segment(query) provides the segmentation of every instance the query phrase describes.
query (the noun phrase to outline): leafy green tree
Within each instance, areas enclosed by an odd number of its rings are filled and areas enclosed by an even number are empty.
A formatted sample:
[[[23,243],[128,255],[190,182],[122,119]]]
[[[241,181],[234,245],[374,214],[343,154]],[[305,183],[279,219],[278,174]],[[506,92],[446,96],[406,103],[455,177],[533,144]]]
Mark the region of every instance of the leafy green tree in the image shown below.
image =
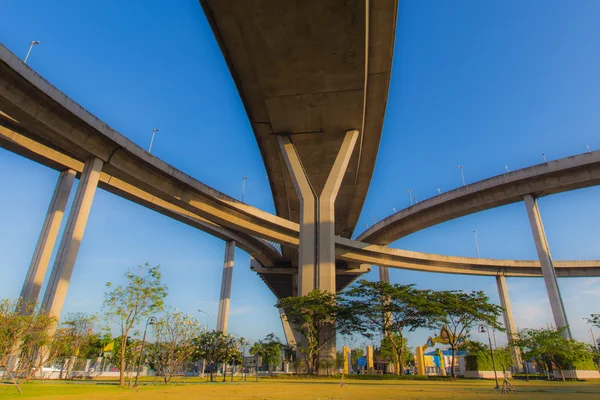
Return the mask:
[[[281,347],[282,345],[279,339],[274,333],[270,333],[263,339],[256,342],[250,349],[250,354],[259,356],[262,358],[263,362],[267,363],[270,375],[272,375],[272,365],[280,363],[281,357]]]
[[[210,368],[210,378],[213,382],[213,373],[216,368],[217,364],[230,362],[234,360],[239,364],[242,359],[241,347],[248,343],[244,338],[237,338],[229,334],[214,330],[210,331],[204,332],[198,337],[193,340],[194,349],[192,354],[195,359],[204,359]],[[223,379],[225,382],[225,373]]]
[[[490,303],[487,295],[481,291],[475,291],[468,293],[460,291],[440,291],[432,293],[432,297],[441,309],[441,313],[437,319],[435,324],[440,330],[441,334],[447,341],[452,353],[452,366],[455,365],[456,352],[461,342],[467,339],[471,329],[477,325],[480,324],[492,327],[497,330],[504,330],[497,321],[502,313],[501,307]],[[451,372],[453,378],[457,377],[453,366]]]
[[[435,319],[441,315],[441,309],[438,304],[434,302],[431,291],[414,289],[414,285],[401,285],[382,282],[371,282],[362,280],[343,296],[343,303],[357,315],[361,323],[356,326],[359,332],[368,338],[372,338],[372,331],[379,331],[383,333],[386,343],[393,351],[388,353],[394,362],[395,369],[400,376],[404,372],[402,367],[405,349],[405,334],[419,328],[429,328],[433,327]]]
[[[592,314],[591,313],[590,318],[587,319],[588,323],[589,323],[598,328],[600,328],[600,313],[596,313],[598,314]]]
[[[319,354],[336,335],[336,331],[342,334],[346,334],[357,330],[356,326],[359,322],[348,307],[338,304],[336,295],[326,291],[314,290],[305,296],[283,298],[276,306],[284,309],[288,320],[304,337],[303,343],[298,343],[298,348],[304,359],[309,375],[318,372]]]
[[[148,354],[152,353],[151,356],[154,360],[154,365],[163,375],[166,384],[172,376],[179,373],[185,361],[190,360],[195,347],[193,339],[201,335],[203,331],[202,326],[195,317],[184,314],[176,310],[167,310],[163,317],[159,318],[156,323],[152,326],[157,345],[150,348]]]
[[[151,314],[163,310],[164,300],[167,294],[167,287],[161,283],[161,277],[159,266],[151,267],[146,264],[135,269],[128,270],[125,274],[127,285],[120,285],[113,288],[111,282],[106,283],[106,287],[113,290],[105,292],[104,309],[107,320],[118,324],[120,328],[121,343],[120,350],[120,376],[119,380],[120,386],[125,386],[125,361],[127,346],[127,340],[131,330],[143,317],[147,317]]]
[[[379,350],[379,355],[382,360],[393,360],[394,362],[396,374],[402,374],[402,372],[397,370],[414,365],[414,356],[411,350],[407,345],[407,338],[401,338],[398,334],[393,333],[382,339]],[[395,346],[400,343],[402,343],[402,350],[398,351]]]
[[[558,369],[563,381],[565,380],[563,371],[566,369],[575,369],[577,364],[586,365],[593,364],[593,355],[586,348],[585,344],[572,339],[565,339],[562,335],[562,330],[566,328],[562,328],[558,330],[548,329],[526,329],[518,332],[514,345],[521,348],[526,359],[534,358],[540,365],[544,365],[548,371],[552,371],[554,366]]]
[[[7,367],[10,360],[20,356],[20,361],[18,365],[18,375],[23,376],[28,380],[45,362],[50,362],[63,350],[63,346],[59,346],[59,335],[50,333],[57,322],[56,318],[50,317],[45,313],[34,303],[26,303],[21,300],[15,301],[3,298],[0,302],[0,367]],[[8,372],[9,377],[16,383],[10,372]],[[20,391],[18,384],[16,388]]]
[[[363,348],[357,347],[359,348],[355,348],[351,349],[351,357],[350,355],[351,361],[351,365],[354,370],[358,370],[358,359],[365,356],[365,351]]]

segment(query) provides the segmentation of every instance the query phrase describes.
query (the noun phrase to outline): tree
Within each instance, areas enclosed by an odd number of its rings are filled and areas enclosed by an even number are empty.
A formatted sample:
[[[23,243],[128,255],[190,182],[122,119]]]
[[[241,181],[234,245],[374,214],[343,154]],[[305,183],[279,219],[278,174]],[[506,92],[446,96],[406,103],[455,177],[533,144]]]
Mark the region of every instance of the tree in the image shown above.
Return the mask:
[[[456,354],[459,344],[467,338],[471,329],[477,324],[483,324],[501,331],[505,330],[498,324],[498,319],[501,315],[502,311],[501,307],[490,303],[488,298],[483,291],[474,291],[470,293],[466,293],[461,291],[439,291],[432,294],[434,301],[438,304],[441,309],[441,313],[435,323],[440,330],[441,335],[447,342],[452,352],[452,363],[451,374],[454,379],[456,375],[454,367]]]
[[[146,317],[155,312],[162,310],[167,292],[167,287],[161,283],[161,275],[159,271],[159,266],[151,267],[147,264],[136,269],[129,269],[125,274],[127,286],[120,285],[105,293],[104,308],[107,320],[118,323],[120,327],[121,344],[120,349],[120,387],[125,385],[125,360],[128,336],[133,326],[139,323],[141,318]],[[105,287],[112,288],[112,283],[108,282]]]
[[[160,371],[163,375],[166,384],[172,376],[180,372],[184,362],[190,359],[195,348],[193,339],[202,334],[202,325],[192,316],[186,315],[176,310],[174,311],[170,310],[152,326],[157,343],[148,349],[149,357],[153,358],[156,371]]]
[[[591,313],[590,318],[587,319],[588,323],[589,323],[598,328],[600,328],[600,313],[596,313],[598,314],[592,314]]]
[[[572,339],[565,339],[562,334],[563,327],[558,330],[548,329],[526,329],[518,332],[514,345],[521,348],[525,358],[533,358],[541,365],[545,365],[546,369],[550,371],[557,367],[563,381],[565,380],[563,370],[568,369],[575,369],[577,364],[586,365],[593,365],[593,355],[586,348],[585,344]]]
[[[193,340],[194,349],[192,355],[197,359],[204,359],[210,368],[210,380],[213,381],[213,373],[218,363],[226,363],[234,360],[238,362],[242,361],[242,356],[240,348],[248,342],[243,338],[237,338],[229,334],[214,330],[210,331],[204,332],[198,337]],[[225,382],[225,373],[223,379]]]
[[[400,375],[404,372],[398,370],[406,367],[413,366],[415,362],[414,360],[414,356],[411,350],[407,345],[407,339],[392,332],[392,334],[383,338],[380,345],[379,354],[382,360],[394,360],[395,370],[396,374]],[[396,346],[400,343],[402,343],[402,348],[399,352]]]
[[[432,291],[415,289],[413,285],[401,285],[384,282],[371,282],[362,279],[358,284],[346,293],[343,297],[345,305],[357,315],[361,322],[357,329],[365,336],[372,339],[372,331],[382,332],[385,339],[393,351],[389,354],[394,362],[396,373],[401,375],[405,348],[405,333],[420,328],[433,326],[433,321],[441,315],[441,308],[432,300]]]
[[[279,339],[274,333],[270,333],[263,339],[256,342],[250,349],[250,354],[259,356],[262,358],[263,362],[267,363],[270,375],[272,375],[272,365],[279,363],[281,359],[281,347],[282,345]]]
[[[288,320],[304,337],[303,343],[298,343],[299,352],[303,355],[309,375],[315,373],[318,369],[320,351],[327,346],[336,335],[336,331],[343,334],[347,334],[358,329],[356,326],[359,322],[349,309],[343,305],[338,305],[336,295],[326,291],[314,290],[305,296],[297,297],[288,297],[280,300],[276,306],[284,309]]]
[[[62,350],[63,346],[57,347],[59,334],[49,335],[50,329],[57,323],[56,318],[50,317],[35,304],[29,304],[22,301],[13,301],[3,298],[0,302],[0,367],[5,367],[11,380],[17,387],[17,391],[21,391],[18,381],[10,372],[10,360],[20,355],[20,359],[17,369],[17,376],[30,379],[42,365],[53,360],[56,356]]]

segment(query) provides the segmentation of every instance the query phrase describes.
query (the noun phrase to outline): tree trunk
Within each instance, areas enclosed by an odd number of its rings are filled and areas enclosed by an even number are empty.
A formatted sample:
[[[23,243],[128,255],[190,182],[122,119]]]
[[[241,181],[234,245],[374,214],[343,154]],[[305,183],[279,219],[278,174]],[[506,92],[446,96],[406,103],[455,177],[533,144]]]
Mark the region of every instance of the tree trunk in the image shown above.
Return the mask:
[[[403,375],[402,361],[403,349],[401,349],[397,352],[396,357],[396,365],[398,369],[398,375],[401,376]]]
[[[121,356],[120,368],[120,372],[119,385],[122,387],[126,386],[125,385],[125,356],[126,348],[127,336],[122,336],[120,358]]]
[[[456,378],[455,367],[454,369],[455,359],[455,351],[456,351],[454,347],[452,347],[451,350],[452,350],[451,367],[451,375],[454,380]],[[443,356],[443,352],[441,356],[442,358]]]

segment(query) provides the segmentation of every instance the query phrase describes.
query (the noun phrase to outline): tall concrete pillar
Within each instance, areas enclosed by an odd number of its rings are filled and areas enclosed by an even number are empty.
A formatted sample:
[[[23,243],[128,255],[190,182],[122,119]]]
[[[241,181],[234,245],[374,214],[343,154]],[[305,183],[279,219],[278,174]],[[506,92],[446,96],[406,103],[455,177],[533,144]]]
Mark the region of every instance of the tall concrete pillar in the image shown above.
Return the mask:
[[[389,272],[389,271],[388,267],[379,266],[379,276],[380,282],[390,283]]]
[[[56,241],[65,210],[72,187],[76,172],[71,169],[61,172],[52,197],[36,247],[21,291],[20,298],[23,302],[20,312],[26,312],[31,305],[37,303],[41,288]]]
[[[283,329],[286,340],[288,346],[292,347],[296,347],[296,339],[294,335],[294,332],[291,326],[291,325],[287,319],[285,312],[282,308],[278,308],[279,311]]]
[[[512,310],[507,288],[505,276],[497,274],[496,279],[500,302],[503,309],[503,318],[507,336],[508,343],[517,338],[516,337],[516,330],[512,312]],[[513,359],[518,370],[521,370],[521,356],[520,351],[518,348],[511,346]]]
[[[347,131],[323,189],[320,194],[316,193],[304,168],[297,152],[289,136],[277,136],[278,142],[301,203],[300,220],[300,237],[298,269],[299,267],[298,286],[299,295],[305,295],[314,289],[325,290],[336,293],[335,278],[335,201],[351,156],[358,137],[358,130]]]
[[[228,316],[229,312],[232,278],[234,263],[234,256],[236,243],[232,240],[226,242],[225,254],[224,259],[222,276],[222,280],[217,321],[217,330],[226,333],[228,324]]]
[[[59,318],[62,310],[80,245],[82,240],[103,164],[102,160],[93,157],[85,163],[61,241],[42,303],[42,307],[48,315]]]
[[[531,195],[526,195],[524,198],[531,227],[546,287],[548,294],[553,315],[557,327],[564,327],[563,336],[568,339],[572,337],[557,280],[556,274],[542,221],[537,202]]]

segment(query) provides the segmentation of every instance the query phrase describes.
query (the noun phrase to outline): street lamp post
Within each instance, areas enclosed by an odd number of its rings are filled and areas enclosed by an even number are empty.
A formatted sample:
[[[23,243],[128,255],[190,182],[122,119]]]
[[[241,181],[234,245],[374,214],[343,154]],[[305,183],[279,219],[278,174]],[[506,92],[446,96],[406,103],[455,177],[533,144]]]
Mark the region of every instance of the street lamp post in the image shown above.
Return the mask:
[[[507,165],[505,165],[505,168],[508,174],[510,171]]]
[[[245,187],[246,181],[248,177],[246,176],[243,177],[242,194],[242,198],[241,200],[243,204],[244,201]]]
[[[440,188],[437,188],[438,194],[441,194],[441,192]]]
[[[458,165],[458,167],[461,173],[462,185],[465,186],[465,181],[463,167],[460,165]]]
[[[32,50],[32,49],[35,45],[39,45],[41,43],[38,41],[32,41],[31,40],[29,49],[23,62],[26,64],[29,56]]]
[[[482,325],[478,328],[480,333],[486,333],[487,331],[490,350],[490,351],[494,372],[495,377],[496,385],[495,389],[500,389],[499,384],[496,367],[494,355],[492,345],[491,338],[489,332],[486,328],[486,327]]]
[[[409,192],[410,203],[411,207],[413,204],[413,200],[412,191],[413,190],[409,189],[405,191],[407,191],[408,194]]]
[[[153,325],[157,323],[157,318],[153,316],[149,318],[148,319],[146,323],[141,346],[139,359],[138,361],[138,365],[134,387],[137,387],[140,370],[141,365],[144,355],[144,348],[146,337],[148,326],[149,325]]]
[[[152,131],[152,135],[150,144],[148,152],[151,153],[152,148],[155,135],[155,133],[160,131],[159,129],[155,128]]]
[[[198,309],[198,312],[201,313],[205,314],[207,317],[206,328],[207,326],[207,332],[209,329],[209,317],[210,317],[208,313],[200,309]]]
[[[544,153],[542,153],[542,156],[545,163],[547,162],[547,161],[546,157]]]
[[[474,237],[475,241],[476,249],[478,258],[480,258],[480,252],[478,243],[477,234],[477,230],[473,230]]]

